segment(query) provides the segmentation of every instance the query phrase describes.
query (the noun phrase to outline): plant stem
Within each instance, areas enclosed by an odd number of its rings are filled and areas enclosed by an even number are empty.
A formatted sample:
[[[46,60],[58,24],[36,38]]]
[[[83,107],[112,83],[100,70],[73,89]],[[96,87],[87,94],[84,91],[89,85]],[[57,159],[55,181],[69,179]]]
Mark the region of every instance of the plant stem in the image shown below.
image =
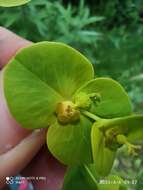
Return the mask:
[[[98,121],[102,119],[96,115],[91,113],[92,112],[85,111],[81,112],[86,116],[96,121]]]

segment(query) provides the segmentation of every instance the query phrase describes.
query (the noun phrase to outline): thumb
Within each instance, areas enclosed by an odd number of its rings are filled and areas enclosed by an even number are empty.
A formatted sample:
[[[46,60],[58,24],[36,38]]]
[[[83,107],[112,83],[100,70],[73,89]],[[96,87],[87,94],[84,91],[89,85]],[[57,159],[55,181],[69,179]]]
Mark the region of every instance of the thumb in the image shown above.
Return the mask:
[[[20,126],[11,115],[9,112],[5,99],[3,91],[3,82],[2,71],[0,71],[0,189],[5,183],[5,177],[15,175],[25,167],[31,160],[44,143],[45,139],[45,131],[38,130],[38,131],[31,133],[32,132],[25,129],[22,129]],[[2,69],[4,66],[9,60],[16,52],[17,50],[23,47],[27,46],[32,43],[22,38],[21,38],[4,28],[0,27],[0,68]]]
[[[10,31],[2,27],[0,27],[0,69],[10,60],[12,56],[14,56],[18,49],[19,50],[21,48],[25,47],[31,44],[33,42],[31,42],[16,35]]]

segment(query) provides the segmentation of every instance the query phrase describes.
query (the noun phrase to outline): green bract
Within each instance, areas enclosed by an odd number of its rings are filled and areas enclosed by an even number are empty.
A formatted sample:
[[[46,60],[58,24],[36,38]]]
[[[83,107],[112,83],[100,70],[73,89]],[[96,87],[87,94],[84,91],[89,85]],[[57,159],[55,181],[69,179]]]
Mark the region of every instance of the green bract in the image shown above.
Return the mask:
[[[96,171],[102,176],[107,176],[109,174],[113,164],[115,157],[116,152],[111,150],[107,147],[106,148],[105,142],[105,138],[102,132],[98,127],[98,121],[97,124],[95,123],[92,128],[91,136],[93,159],[94,159]]]
[[[61,104],[61,109],[56,110],[60,102],[71,101],[72,97],[78,88],[82,86],[86,82],[92,79],[94,75],[92,66],[86,58],[77,51],[70,47],[61,43],[47,42],[41,42],[33,45],[20,51],[10,62],[6,67],[4,73],[4,89],[9,108],[12,114],[23,127],[33,129],[46,127],[50,126],[48,137],[48,143],[50,151],[60,160],[65,163],[68,164],[75,162],[85,161],[90,162],[92,161],[91,154],[90,135],[91,121],[84,116],[79,116],[79,120],[75,124],[69,123],[66,125],[58,121],[57,116],[57,112],[59,112],[58,117],[62,117],[62,106],[66,106]],[[67,108],[70,105],[66,104]]]
[[[104,118],[108,118],[119,117],[131,114],[132,112],[132,108],[131,103],[127,94],[121,85],[115,81],[109,78],[98,78],[90,81],[81,88],[78,90],[77,94],[82,92],[82,93],[94,95],[93,92],[95,93],[95,101],[93,96],[93,102],[89,110],[90,112],[95,114],[99,116]]]
[[[137,152],[141,147],[140,145],[132,144],[133,143],[138,143],[143,144],[143,116],[141,115],[131,115],[129,116],[121,117],[110,119],[100,119],[99,121],[95,122],[92,128],[91,135],[92,150],[93,158],[97,172],[102,176],[106,176],[109,174],[114,162],[115,156],[117,149],[121,147],[122,145],[126,145],[128,149],[128,153],[133,155],[137,154],[136,150]]]
[[[65,126],[63,126],[57,122],[50,127],[47,136],[47,143],[50,150],[53,154],[56,157],[62,162],[67,165],[80,164],[80,162],[85,163],[90,163],[93,161],[92,158],[92,154],[90,136],[92,123],[88,119],[81,115],[80,122],[74,124],[69,124]]]
[[[77,89],[82,85],[89,80],[93,78],[93,70],[92,66],[86,58],[77,51],[70,47],[61,43],[47,42],[42,42],[33,45],[20,51],[10,62],[5,68],[4,77],[4,89],[7,101],[11,112],[17,121],[21,123],[23,127],[28,128],[40,128],[47,127],[55,122],[56,122],[56,108],[58,103],[66,100],[70,100]]]
[[[10,7],[22,5],[29,2],[31,0],[0,0],[0,6],[5,7]]]
[[[112,167],[116,151],[122,144],[126,143],[133,152],[134,146],[128,143],[123,135],[126,135],[127,139],[137,140],[143,137],[139,132],[142,128],[142,116],[132,116],[132,107],[128,96],[122,86],[115,81],[109,78],[100,78],[94,79],[94,73],[92,65],[87,58],[77,51],[69,46],[62,43],[52,42],[40,42],[20,50],[4,69],[4,91],[9,109],[12,114],[23,127],[30,129],[45,128],[49,127],[47,135],[47,144],[49,149],[54,156],[63,163],[69,165],[79,164],[83,163],[86,164],[94,162],[94,166],[99,174],[103,176],[108,175]]]

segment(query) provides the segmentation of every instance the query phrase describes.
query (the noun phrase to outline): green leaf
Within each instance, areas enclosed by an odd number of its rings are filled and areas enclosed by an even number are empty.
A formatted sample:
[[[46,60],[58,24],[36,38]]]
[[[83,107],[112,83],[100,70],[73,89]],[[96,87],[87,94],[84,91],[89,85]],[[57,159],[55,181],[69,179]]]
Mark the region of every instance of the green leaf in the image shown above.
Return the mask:
[[[94,93],[99,95],[99,100],[96,101],[96,99],[94,100],[89,111],[99,116],[104,118],[108,118],[119,117],[131,114],[132,110],[132,108],[130,100],[127,94],[121,85],[117,82],[109,78],[98,78],[90,81],[82,87],[77,91],[75,96],[77,96],[77,94],[82,92],[83,93],[89,94],[89,95]]]
[[[102,182],[104,182],[103,184],[99,184],[98,186],[98,190],[127,190],[127,188],[125,184],[124,183],[123,178],[122,180],[119,176],[111,175],[102,180]]]
[[[119,132],[124,134],[127,135],[128,140],[132,142],[139,142],[143,143],[143,115],[139,115],[133,114],[133,115],[120,118],[111,119],[111,120],[105,122],[104,125],[104,129],[116,128]]]
[[[51,42],[40,42],[23,49],[13,58],[5,68],[4,73],[4,90],[8,106],[12,114],[16,119],[23,127],[28,128],[39,128],[46,127],[55,121],[55,112],[57,103],[63,100],[70,100],[75,91],[86,82],[92,79],[94,74],[92,65],[90,63],[84,56],[74,49],[66,45],[61,43]]]
[[[97,127],[101,124],[97,122],[93,125],[91,133],[91,135],[92,151],[94,163],[96,169],[98,173],[102,176],[106,176],[110,173],[111,169],[112,168],[116,153],[115,151],[111,151],[110,149],[106,147],[105,142],[105,138],[102,131],[99,131],[101,130]]]
[[[5,7],[10,7],[22,5],[31,1],[32,0],[0,0],[0,6]]]
[[[92,123],[86,118],[82,116],[81,115],[80,122],[74,123],[76,124],[61,125],[57,122],[51,126],[49,127],[48,131],[47,140],[47,144],[50,151],[58,160],[67,165],[70,165],[84,163],[91,163],[93,159],[92,160],[91,143],[91,137],[90,139],[91,129]]]
[[[63,187],[62,190],[98,190],[97,186],[98,184],[97,178],[98,179],[96,172],[92,167],[85,165],[83,166],[76,166],[69,168],[65,176],[64,181]]]
[[[127,190],[127,188],[125,184],[124,183],[123,179],[118,176],[112,175],[110,175],[104,178],[99,177],[95,169],[94,165],[84,165],[82,166],[76,166],[69,168],[65,176],[62,190]]]

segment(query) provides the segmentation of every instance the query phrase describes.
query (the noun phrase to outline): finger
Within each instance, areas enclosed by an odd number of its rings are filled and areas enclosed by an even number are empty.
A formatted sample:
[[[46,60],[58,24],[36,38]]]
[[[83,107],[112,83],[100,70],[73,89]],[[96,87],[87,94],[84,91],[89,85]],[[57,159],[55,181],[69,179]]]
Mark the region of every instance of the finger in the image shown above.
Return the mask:
[[[39,131],[35,131],[24,139],[15,147],[6,153],[1,155],[0,156],[0,190],[5,184],[5,180],[7,176],[11,176],[15,175],[21,171],[29,162],[35,155],[39,150],[45,141],[45,136],[46,132],[43,130],[37,130]]]
[[[13,56],[14,56],[18,49],[19,50],[21,48],[25,47],[31,44],[31,42],[20,37],[6,29],[2,27],[0,27],[0,70],[12,57]]]

